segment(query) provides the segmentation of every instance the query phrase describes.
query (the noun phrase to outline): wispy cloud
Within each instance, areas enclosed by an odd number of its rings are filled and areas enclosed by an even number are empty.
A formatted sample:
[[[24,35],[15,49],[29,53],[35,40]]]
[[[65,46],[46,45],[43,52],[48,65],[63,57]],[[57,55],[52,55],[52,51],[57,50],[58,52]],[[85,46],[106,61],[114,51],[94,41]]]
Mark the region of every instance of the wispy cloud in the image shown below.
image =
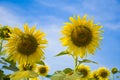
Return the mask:
[[[91,16],[94,16],[95,18],[96,23],[97,21],[102,23],[102,24],[106,26],[103,26],[109,29],[117,30],[119,27],[120,26],[116,26],[120,23],[116,22],[117,19],[117,21],[119,20],[120,21],[119,17],[120,19],[120,16],[118,15],[115,14],[120,14],[119,7],[120,9],[120,6],[117,1],[118,0],[109,0],[111,1],[107,0],[106,1],[102,0],[98,1],[94,0],[89,0],[91,1],[87,0],[82,1],[80,0],[81,1],[78,0],[78,3],[74,4],[65,2],[66,3],[61,2],[57,1],[59,2],[47,1],[46,0],[44,1],[35,0],[37,1],[41,4],[48,7],[57,8],[55,9],[60,10],[69,14],[69,13],[73,15],[82,15],[87,14]],[[114,27],[114,29],[112,26],[106,27],[108,26],[108,22],[110,26],[111,25],[115,24]]]
[[[21,23],[21,22],[18,17],[14,15],[11,11],[4,7],[0,6],[0,24],[5,25],[7,25],[14,26]]]

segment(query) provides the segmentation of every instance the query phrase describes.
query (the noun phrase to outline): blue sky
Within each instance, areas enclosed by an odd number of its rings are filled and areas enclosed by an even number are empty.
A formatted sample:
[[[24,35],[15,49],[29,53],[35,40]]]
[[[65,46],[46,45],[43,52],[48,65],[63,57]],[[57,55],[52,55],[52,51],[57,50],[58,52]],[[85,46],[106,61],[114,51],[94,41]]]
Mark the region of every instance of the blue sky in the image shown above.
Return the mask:
[[[65,22],[69,21],[69,17],[72,16],[77,15],[84,16],[82,15],[87,14],[92,18],[94,15],[94,19],[95,23],[99,23],[98,22],[105,28],[103,28],[104,32],[103,36],[104,38],[100,47],[101,47],[101,50],[97,50],[95,55],[93,56],[89,56],[88,59],[91,59],[96,61],[100,64],[97,65],[93,64],[89,64],[91,67],[91,69],[96,69],[99,67],[105,66],[109,68],[110,69],[113,67],[117,67],[120,69],[120,22],[120,1],[118,0],[71,0],[0,0],[0,24],[4,25],[8,25],[13,27],[17,26],[22,29],[23,29],[22,26],[24,23],[28,23],[30,27],[31,26],[36,25],[38,30],[39,29],[40,29],[46,33],[48,35],[46,37],[48,41],[48,46],[45,50],[46,59],[45,61],[50,67],[51,69],[50,72],[51,75],[54,71],[63,69],[67,67],[73,68],[73,61],[71,57],[69,56],[54,57],[54,55],[65,49],[61,44],[59,40],[59,39],[61,36],[60,30],[61,30],[64,23]]]

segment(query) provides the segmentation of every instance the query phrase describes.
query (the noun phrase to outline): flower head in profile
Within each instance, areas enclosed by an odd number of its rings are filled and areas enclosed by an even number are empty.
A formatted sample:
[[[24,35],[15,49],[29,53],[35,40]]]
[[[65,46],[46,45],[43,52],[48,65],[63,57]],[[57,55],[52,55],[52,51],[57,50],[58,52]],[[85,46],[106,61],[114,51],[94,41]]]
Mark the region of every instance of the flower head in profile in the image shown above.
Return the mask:
[[[42,66],[38,66],[37,71],[38,74],[42,76],[46,76],[48,74],[49,68],[47,65],[40,65]]]
[[[63,27],[62,34],[65,36],[60,39],[62,42],[63,46],[67,46],[67,50],[75,56],[80,56],[82,59],[86,54],[87,56],[87,53],[91,54],[95,54],[94,53],[97,47],[98,49],[99,47],[99,43],[102,39],[101,32],[102,34],[102,29],[101,31],[102,26],[93,23],[93,20],[89,19],[88,20],[86,14],[85,17],[84,15],[82,19],[79,15],[76,19],[76,17],[71,17],[69,18],[71,22],[66,22],[64,27],[63,25]]]
[[[102,67],[98,69],[97,72],[98,76],[100,80],[108,80],[109,74],[110,76],[110,71],[106,68],[104,67]]]
[[[4,39],[5,40],[11,36],[9,35],[11,32],[11,28],[8,26],[4,26],[0,25],[0,38]]]
[[[44,58],[44,54],[43,50],[45,47],[44,43],[45,44],[47,43],[46,39],[44,39],[45,34],[39,30],[35,31],[36,27],[34,26],[30,29],[27,23],[26,25],[25,23],[24,28],[24,32],[19,29],[20,28],[15,28],[12,30],[12,34],[11,34],[7,44],[6,43],[8,54],[10,57],[10,59],[16,61],[21,64],[22,63],[26,64],[31,63],[38,61],[39,61],[39,60]]]
[[[86,66],[82,64],[80,65],[79,65],[77,69],[77,73],[80,74],[80,80],[87,80],[90,74],[90,67],[88,66]]]
[[[30,78],[33,80],[36,80],[34,79],[38,80],[40,79],[37,79],[38,75],[35,71],[36,67],[36,64],[19,64],[18,69],[19,67],[19,71],[17,71],[10,76],[11,80],[19,80],[23,79]]]
[[[97,75],[97,70],[96,70],[92,72],[91,71],[90,78],[94,80],[99,80],[98,73]]]

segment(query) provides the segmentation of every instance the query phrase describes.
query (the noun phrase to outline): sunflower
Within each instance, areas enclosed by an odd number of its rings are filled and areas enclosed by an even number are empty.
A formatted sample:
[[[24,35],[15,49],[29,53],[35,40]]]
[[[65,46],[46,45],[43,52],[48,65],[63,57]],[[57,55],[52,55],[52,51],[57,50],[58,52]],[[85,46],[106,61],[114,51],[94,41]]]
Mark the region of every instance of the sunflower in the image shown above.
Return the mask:
[[[0,38],[5,40],[11,36],[9,35],[11,32],[11,28],[8,26],[4,26],[0,25]]]
[[[99,80],[97,73],[97,70],[93,71],[90,75],[90,79],[91,78],[95,80]]]
[[[102,67],[98,69],[97,73],[100,80],[108,80],[109,74],[110,76],[110,71],[106,68],[104,67]]]
[[[17,71],[10,76],[11,79],[14,80],[20,80],[26,78],[30,78],[34,80],[35,78],[37,80],[38,75],[35,71],[36,68],[36,64],[31,64],[33,65],[29,64],[21,64],[18,66],[19,70],[20,71]]]
[[[77,20],[75,17],[71,17],[69,18],[71,22],[66,22],[64,27],[63,25],[63,27],[62,34],[65,36],[60,39],[62,43],[63,46],[67,46],[67,50],[71,53],[73,53],[74,56],[78,56],[79,55],[82,59],[86,54],[87,53],[94,54],[94,53],[97,47],[98,49],[99,47],[99,41],[103,40],[102,39],[102,35],[101,37],[102,29],[101,31],[102,26],[93,23],[93,20],[89,20],[91,19],[87,20],[86,17],[87,17],[86,15],[82,18],[81,19],[79,15],[77,18]]]
[[[87,80],[90,74],[90,67],[88,66],[86,66],[82,64],[80,65],[79,65],[77,69],[77,73],[80,74],[80,80]]]
[[[38,66],[37,73],[42,76],[46,76],[48,74],[49,68],[49,67],[45,65],[40,65],[42,66]]]
[[[28,71],[18,71],[12,74],[10,77],[11,80],[19,80],[27,78],[34,78],[38,77],[38,74],[33,71],[32,71],[26,70]]]
[[[6,43],[8,53],[10,57],[11,60],[18,61],[18,63],[26,63],[24,64],[32,63],[44,58],[44,54],[43,49],[45,48],[44,44],[48,43],[47,42],[44,38],[45,34],[39,30],[35,31],[36,27],[34,26],[30,29],[27,23],[26,25],[25,23],[24,28],[24,32],[23,32],[18,28],[17,27],[12,30],[12,34],[11,34],[7,44]]]

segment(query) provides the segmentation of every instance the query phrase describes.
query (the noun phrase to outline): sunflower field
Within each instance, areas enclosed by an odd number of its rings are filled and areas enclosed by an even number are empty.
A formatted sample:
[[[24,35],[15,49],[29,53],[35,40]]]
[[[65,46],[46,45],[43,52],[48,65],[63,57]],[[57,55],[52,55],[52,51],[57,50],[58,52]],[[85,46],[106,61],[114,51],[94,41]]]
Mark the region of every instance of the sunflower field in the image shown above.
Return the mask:
[[[63,25],[61,31],[62,35],[63,36],[59,39],[63,47],[65,46],[67,48],[54,56],[56,57],[63,56],[63,55],[70,56],[72,57],[73,61],[74,64],[70,64],[74,66],[74,68],[64,68],[63,70],[59,70],[59,69],[52,74],[48,74],[51,68],[45,62],[45,49],[47,46],[48,42],[46,38],[46,34],[40,30],[36,29],[36,26],[32,26],[31,29],[28,24],[24,24],[23,26],[24,30],[19,29],[21,28],[0,25],[0,65],[1,63],[2,67],[0,70],[0,80],[44,80],[45,77],[49,79],[50,80],[115,80],[115,78],[120,78],[120,76],[115,76],[115,74],[119,74],[120,72],[119,68],[114,67],[110,69],[104,66],[99,67],[98,69],[92,70],[91,70],[90,66],[87,65],[87,63],[92,64],[96,64],[100,63],[89,59],[88,56],[92,55],[94,56],[96,49],[100,50],[100,46],[102,42],[104,36],[103,35],[104,33],[103,26],[99,24],[94,22],[94,20],[90,18],[89,19],[87,15],[82,16],[84,17],[79,16],[75,16],[69,17],[70,22],[65,22],[64,27]],[[6,70],[10,70],[13,72],[10,74],[5,74],[4,71]]]

